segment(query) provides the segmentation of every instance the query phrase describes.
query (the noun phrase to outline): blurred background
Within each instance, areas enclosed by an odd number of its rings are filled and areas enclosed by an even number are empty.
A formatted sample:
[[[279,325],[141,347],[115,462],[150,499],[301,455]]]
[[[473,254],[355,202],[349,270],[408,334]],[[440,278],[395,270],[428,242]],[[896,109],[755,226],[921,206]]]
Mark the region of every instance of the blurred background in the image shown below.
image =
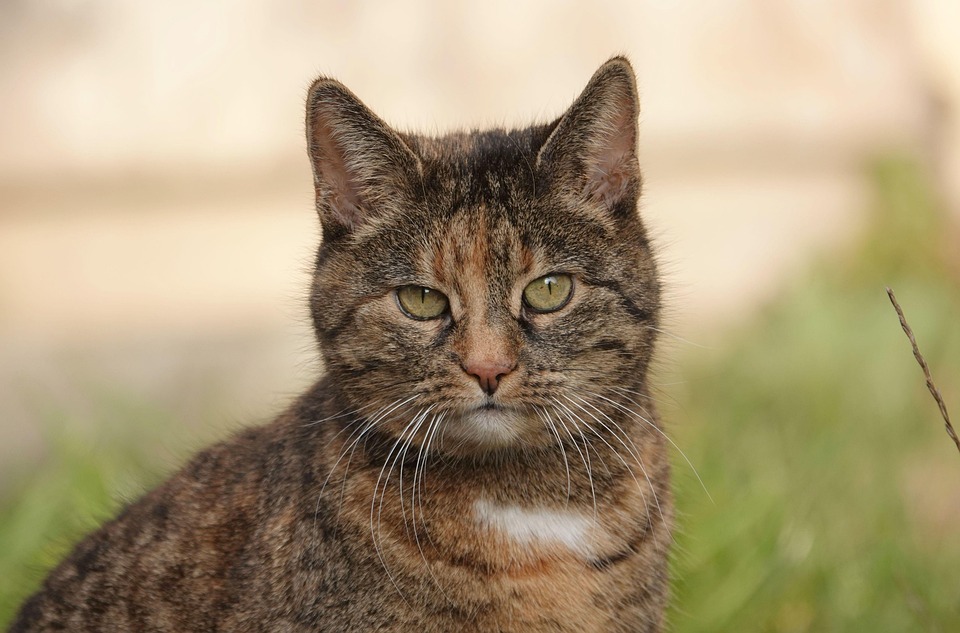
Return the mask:
[[[277,412],[319,372],[304,299],[318,233],[301,121],[306,87],[318,73],[338,77],[391,124],[428,132],[549,119],[563,112],[603,60],[626,53],[638,71],[642,102],[641,158],[646,184],[643,213],[656,238],[667,281],[669,310],[657,379],[665,421],[680,450],[674,460],[679,513],[671,623],[674,631],[953,631],[960,625],[960,457],[947,437],[883,289],[894,286],[948,403],[960,413],[960,4],[949,0],[652,0],[645,2],[374,2],[267,0],[132,3],[121,0],[6,0],[0,4],[0,564],[0,626],[78,536],[169,473],[200,445]]]

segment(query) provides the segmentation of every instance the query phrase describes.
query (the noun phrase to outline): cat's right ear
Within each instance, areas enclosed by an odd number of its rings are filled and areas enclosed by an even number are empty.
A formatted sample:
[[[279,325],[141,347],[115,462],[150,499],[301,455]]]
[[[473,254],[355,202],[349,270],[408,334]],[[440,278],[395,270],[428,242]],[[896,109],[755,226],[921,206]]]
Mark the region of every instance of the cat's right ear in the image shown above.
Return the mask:
[[[641,187],[641,178],[637,156],[639,102],[634,71],[626,57],[614,57],[599,68],[574,103],[555,125],[554,129],[539,151],[535,168],[551,176],[556,186],[570,190],[585,198],[599,203],[615,216],[634,216]]]
[[[420,175],[420,161],[399,135],[373,113],[351,92],[338,81],[320,77],[310,88],[307,102],[306,121],[307,145],[313,171],[317,208],[323,228],[324,239],[328,241],[347,234],[385,211]]]

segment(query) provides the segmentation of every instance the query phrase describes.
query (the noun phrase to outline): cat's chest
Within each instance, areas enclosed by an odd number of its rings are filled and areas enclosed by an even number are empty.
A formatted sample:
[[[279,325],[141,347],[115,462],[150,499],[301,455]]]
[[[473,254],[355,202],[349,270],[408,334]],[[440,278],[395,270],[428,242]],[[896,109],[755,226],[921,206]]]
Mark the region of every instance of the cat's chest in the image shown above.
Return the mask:
[[[647,539],[651,527],[641,493],[629,487],[599,497],[594,510],[594,500],[540,499],[516,492],[496,494],[476,487],[459,486],[452,480],[437,480],[414,495],[414,488],[374,497],[372,491],[362,487],[363,477],[348,483],[345,496],[358,502],[339,504],[341,521],[354,524],[370,572],[367,576],[398,609],[416,621],[428,612],[446,624],[436,630],[475,631],[619,631],[618,623],[640,618],[644,568],[650,571]]]
[[[609,531],[595,515],[576,508],[500,503],[481,498],[473,502],[467,521],[484,549],[481,555],[491,567],[489,581],[502,598],[498,601],[497,626],[509,621],[516,630],[575,630],[581,632],[606,630],[611,616],[602,595],[611,589],[609,579],[596,564],[614,547]]]
[[[432,522],[423,529],[412,550],[396,542],[405,552],[397,552],[415,574],[417,569],[430,579],[428,585],[436,589],[438,602],[449,599],[463,603],[480,605],[472,621],[478,630],[521,631],[609,631],[611,621],[621,616],[617,608],[623,588],[631,583],[631,564],[610,565],[609,561],[620,558],[629,548],[630,529],[594,514],[590,508],[497,502],[483,496],[472,499],[462,499],[458,511],[446,512],[448,520]]]
[[[466,514],[463,529],[474,533],[479,540],[487,543],[489,558],[499,559],[504,567],[555,560],[589,562],[601,556],[605,545],[609,545],[610,534],[597,515],[569,507],[557,507],[496,502],[480,497],[474,501]]]

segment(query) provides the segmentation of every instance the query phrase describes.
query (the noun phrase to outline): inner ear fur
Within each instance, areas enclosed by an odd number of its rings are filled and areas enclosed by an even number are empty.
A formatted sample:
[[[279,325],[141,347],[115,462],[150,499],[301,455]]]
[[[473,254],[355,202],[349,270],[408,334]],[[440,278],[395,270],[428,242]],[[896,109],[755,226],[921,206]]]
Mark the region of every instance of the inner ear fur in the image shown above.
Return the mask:
[[[553,181],[579,191],[585,199],[599,202],[611,211],[621,210],[633,212],[640,187],[640,175],[637,156],[639,102],[634,71],[626,58],[616,57],[607,62],[597,70],[581,94],[562,117],[538,153],[536,165],[538,169],[548,171]]]
[[[421,166],[418,158],[397,133],[372,112],[350,91],[336,80],[321,77],[313,83],[309,91],[306,114],[306,130],[308,151],[313,171],[317,208],[326,237],[350,232],[383,211],[385,201],[394,200],[419,176]]]

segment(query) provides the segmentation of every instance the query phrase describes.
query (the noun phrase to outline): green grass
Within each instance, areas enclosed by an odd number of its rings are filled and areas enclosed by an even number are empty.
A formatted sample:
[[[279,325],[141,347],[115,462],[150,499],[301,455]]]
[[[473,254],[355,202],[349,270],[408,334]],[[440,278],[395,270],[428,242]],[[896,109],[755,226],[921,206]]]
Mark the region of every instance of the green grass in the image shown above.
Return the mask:
[[[944,222],[919,171],[908,162],[889,160],[874,167],[877,195],[870,232],[852,252],[823,258],[803,278],[793,281],[759,316],[730,334],[725,347],[684,363],[684,382],[676,392],[675,433],[715,500],[710,502],[682,460],[676,460],[680,530],[674,563],[675,603],[672,618],[677,631],[960,631],[960,539],[960,455],[943,430],[939,415],[884,291],[885,283],[893,286],[948,402],[960,403],[960,289],[948,269]]]
[[[669,389],[666,414],[673,436],[696,467],[713,500],[709,499],[683,457],[674,456],[679,524],[673,568],[675,581],[671,622],[674,631],[960,631],[960,456],[946,434],[883,287],[893,285],[948,403],[960,417],[960,289],[949,253],[950,233],[919,168],[907,160],[885,160],[873,167],[876,196],[870,230],[854,248],[824,256],[803,276],[785,284],[780,295],[753,318],[730,332],[720,350],[687,349],[676,361],[684,380]],[[78,536],[172,468],[172,458],[157,457],[158,444],[175,454],[189,450],[170,439],[175,410],[122,397],[97,396],[91,405],[100,417],[98,428],[81,432],[69,423],[71,406],[37,410],[36,422],[46,429],[50,448],[41,467],[5,469],[0,495],[0,629],[11,619],[15,607]]]
[[[124,500],[132,500],[157,481],[168,466],[159,447],[169,445],[162,432],[173,424],[169,412],[126,398],[94,393],[88,405],[100,414],[96,427],[82,431],[72,424],[69,406],[36,405],[37,422],[45,431],[47,453],[39,465],[4,469],[4,485],[0,492],[0,630],[8,624],[20,602],[37,588],[44,574],[69,551],[76,540],[115,513]]]

